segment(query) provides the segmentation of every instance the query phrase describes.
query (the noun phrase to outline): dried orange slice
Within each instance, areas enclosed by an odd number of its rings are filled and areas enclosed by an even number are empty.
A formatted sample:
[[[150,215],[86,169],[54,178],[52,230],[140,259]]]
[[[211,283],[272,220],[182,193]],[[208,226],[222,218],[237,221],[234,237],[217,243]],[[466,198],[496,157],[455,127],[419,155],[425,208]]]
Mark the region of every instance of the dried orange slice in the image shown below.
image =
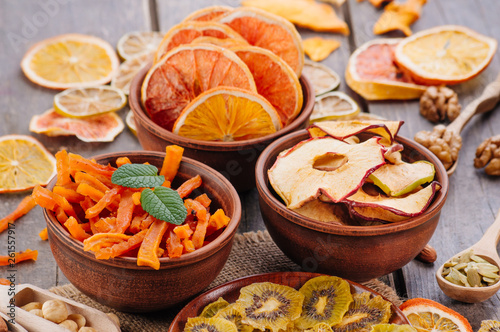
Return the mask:
[[[112,142],[116,136],[123,131],[124,127],[123,121],[116,113],[112,112],[80,119],[61,116],[52,109],[51,109],[40,115],[33,116],[30,122],[29,129],[32,132],[44,134],[48,136],[65,136],[74,135],[79,139],[85,142]]]
[[[124,94],[128,95],[130,91],[130,85],[132,80],[139,71],[142,68],[148,64],[153,60],[154,55],[151,53],[146,53],[133,57],[130,59],[125,61],[120,65],[118,70],[116,74],[113,78],[111,82],[111,86],[120,89]]]
[[[220,86],[232,86],[257,92],[252,74],[246,65],[234,52],[214,45],[204,44],[178,46],[169,52],[156,64],[148,72],[143,83],[141,93],[141,100],[148,114],[153,121],[167,130],[171,130],[175,121],[185,106],[201,93],[209,89]]]
[[[275,132],[281,128],[281,122],[278,114],[271,104],[264,98],[258,94],[253,92],[231,87],[219,87],[207,91],[201,94],[188,105],[180,115],[173,127],[173,132],[182,136],[205,141],[222,141],[226,142],[243,140],[261,137]]]
[[[171,28],[165,35],[156,52],[154,62],[160,61],[161,57],[167,53],[167,52],[176,47],[183,44],[189,44],[195,39],[202,36],[208,36],[223,39],[227,38],[238,39],[243,39],[239,34],[226,25],[220,23],[209,21],[205,22],[203,21],[199,22],[195,21],[186,21],[188,22],[183,22]]]
[[[36,84],[53,89],[65,89],[75,87],[86,87],[99,85],[108,83],[111,79],[119,66],[119,60],[112,46],[105,41],[97,37],[79,34],[65,34],[41,41],[30,48],[23,58],[21,64],[21,68],[29,80]]]
[[[126,34],[121,37],[117,44],[117,50],[118,54],[122,60],[128,60],[134,57],[141,55],[154,53],[157,49],[159,45],[163,38],[163,34],[159,32],[154,31],[142,32],[134,31]]]
[[[216,45],[225,48],[229,48],[239,46],[245,46],[249,45],[247,41],[243,39],[226,38],[222,39],[214,37],[206,36],[202,36],[195,39],[190,43],[193,44],[198,44],[202,43]]]
[[[440,331],[465,332],[472,332],[472,328],[467,319],[458,313],[447,307],[429,299],[415,298],[404,302],[400,307],[400,309],[408,319],[411,325],[419,332],[436,332]]]
[[[49,151],[37,140],[32,137],[23,135],[8,135],[0,137],[0,193],[25,191],[39,185],[46,185],[49,181],[56,173],[56,160]]]
[[[345,75],[346,82],[350,88],[367,100],[406,99],[414,99],[418,98],[423,94],[427,87],[414,83],[413,79],[402,71],[394,62],[394,50],[401,39],[377,39],[366,43],[359,47],[351,56],[349,60]]]
[[[211,6],[196,11],[187,16],[183,21],[210,21],[214,20],[227,13],[231,12],[234,8],[227,6]]]
[[[395,60],[402,69],[410,73],[414,80],[423,84],[433,85],[448,84],[454,84],[466,81],[476,76],[488,66],[497,49],[497,40],[477,33],[467,27],[451,25],[437,27],[422,31],[402,40],[395,49]]]
[[[267,49],[271,51],[283,59],[294,70],[298,77],[300,77],[304,61],[304,55],[301,38],[293,24],[281,17],[256,8],[238,8],[219,19],[219,22],[226,24],[242,36],[249,44]]]
[[[259,47],[249,46],[236,47],[231,49],[243,60],[250,70],[253,75],[257,88],[257,92],[264,97],[271,103],[278,113],[280,117],[282,125],[285,126],[295,119],[301,110],[303,102],[303,95],[301,86],[296,74],[285,61],[270,51]]]

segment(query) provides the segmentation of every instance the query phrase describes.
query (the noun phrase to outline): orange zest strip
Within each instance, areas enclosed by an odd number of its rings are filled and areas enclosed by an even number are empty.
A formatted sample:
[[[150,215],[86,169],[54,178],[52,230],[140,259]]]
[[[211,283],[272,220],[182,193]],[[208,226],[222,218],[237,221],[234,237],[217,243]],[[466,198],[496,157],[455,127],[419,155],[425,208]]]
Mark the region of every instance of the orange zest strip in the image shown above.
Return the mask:
[[[35,261],[37,260],[38,252],[37,250],[26,249],[25,251],[21,252],[15,252],[13,256],[14,257],[8,256],[0,256],[0,266],[8,266],[12,264],[16,264],[31,259]]]
[[[117,157],[116,163],[117,167],[119,167],[125,164],[131,164],[131,162],[129,158],[127,157],[119,157],[118,159]]]
[[[39,232],[39,237],[44,241],[48,240],[48,233],[47,228],[44,228],[43,230]]]
[[[53,189],[52,191],[57,194],[65,198],[68,202],[73,203],[78,203],[84,199],[85,197],[74,190],[65,186],[62,186],[56,185]]]
[[[69,159],[68,154],[66,150],[59,150],[55,155],[56,159],[57,179],[56,185],[63,186],[68,184],[72,182],[70,177],[69,164]]]
[[[12,223],[27,213],[36,206],[36,202],[31,195],[23,198],[23,199],[18,205],[15,210],[5,217],[0,220],[0,232],[1,232],[5,231],[8,227],[10,223]]]
[[[168,228],[168,224],[166,222],[159,220],[155,220],[148,230],[145,237],[140,246],[137,258],[137,266],[149,266],[157,270],[159,269],[160,263],[157,255],[160,243],[165,233]]]
[[[199,202],[200,203],[206,208],[208,208],[209,207],[211,203],[211,199],[205,193],[196,197],[194,200]]]
[[[181,243],[181,241],[177,235],[176,233],[171,231],[169,236],[167,239],[166,244],[168,256],[171,258],[174,258],[181,257],[182,253],[183,253],[184,247]]]
[[[209,216],[208,216],[206,208],[198,202],[194,200],[190,199],[186,199],[184,204],[187,209],[188,213],[195,211],[198,222],[195,230],[191,240],[192,240],[195,248],[198,249],[202,247],[204,239],[206,234],[206,230],[208,225],[208,220]]]
[[[68,230],[71,235],[72,236],[79,241],[83,241],[88,238],[90,237],[90,235],[86,233],[76,219],[72,217],[69,217],[67,221],[63,224]]]
[[[177,173],[179,167],[182,159],[184,148],[176,145],[170,145],[166,147],[166,154],[163,163],[162,167],[159,174],[165,176],[165,180],[172,182],[172,181]]]
[[[94,253],[97,259],[105,259],[114,258],[122,255],[126,253],[131,250],[138,248],[141,244],[145,237],[148,230],[143,230],[138,233],[134,235],[127,240],[116,244],[110,247],[100,249]]]
[[[183,239],[188,238],[193,234],[193,232],[190,227],[189,224],[183,224],[185,225],[177,226],[173,229],[173,231],[177,236],[179,239]]]
[[[103,248],[112,246],[112,245],[126,241],[131,237],[125,234],[109,233],[98,233],[100,234],[95,234],[88,238],[83,241],[84,247],[84,251],[97,251]]]
[[[177,189],[177,191],[182,199],[188,196],[192,191],[201,186],[202,182],[201,176],[200,175],[196,175],[196,176],[186,181],[180,186]]]
[[[116,227],[114,232],[119,233],[124,233],[126,229],[130,226],[133,216],[135,205],[133,201],[133,196],[134,192],[131,190],[125,190],[121,196],[121,199],[118,207],[116,220],[117,219]]]
[[[92,218],[97,216],[116,199],[119,198],[120,193],[123,191],[123,187],[115,187],[113,188],[108,190],[96,204],[85,212],[85,217],[88,219]]]

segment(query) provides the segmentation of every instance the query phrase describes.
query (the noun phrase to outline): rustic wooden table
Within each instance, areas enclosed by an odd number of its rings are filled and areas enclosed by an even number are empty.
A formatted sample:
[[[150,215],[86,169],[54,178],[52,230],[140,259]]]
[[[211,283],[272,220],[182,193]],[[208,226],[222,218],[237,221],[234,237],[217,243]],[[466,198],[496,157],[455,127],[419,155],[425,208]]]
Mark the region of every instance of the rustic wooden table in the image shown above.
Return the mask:
[[[53,153],[62,148],[87,156],[114,151],[142,149],[135,137],[127,128],[113,143],[88,144],[71,137],[55,138],[32,134],[28,130],[29,119],[51,107],[55,92],[35,85],[28,81],[20,70],[20,60],[28,48],[36,42],[52,36],[72,32],[96,35],[115,45],[120,37],[127,32],[137,30],[153,30],[166,31],[193,10],[216,4],[239,6],[239,0],[35,0],[1,0],[0,5],[0,115],[0,135],[25,134],[35,136]],[[472,305],[453,301],[442,293],[434,278],[435,270],[448,258],[479,240],[483,233],[493,221],[500,206],[500,178],[487,177],[483,171],[474,169],[472,163],[476,147],[486,138],[500,133],[500,105],[497,110],[473,119],[466,127],[462,134],[464,142],[457,171],[451,178],[448,199],[442,211],[439,225],[430,243],[437,249],[438,258],[435,264],[429,265],[414,261],[386,278],[402,297],[424,297],[438,301],[456,310],[469,319],[474,329],[478,329],[481,321],[487,319],[500,320],[500,294],[482,303]],[[422,17],[412,27],[414,31],[445,24],[462,24],[500,41],[500,23],[498,19],[500,0],[430,0],[423,8]],[[17,283],[30,283],[47,288],[68,282],[55,263],[48,244],[39,239],[38,232],[45,227],[41,209],[37,207],[15,224],[16,250],[35,249],[39,251],[38,262],[20,264],[15,273]],[[343,76],[349,55],[361,44],[374,38],[372,27],[381,12],[365,1],[348,0],[337,12],[351,27],[350,37],[299,30],[303,38],[319,35],[337,38],[343,45],[323,62]],[[394,102],[366,102],[360,98],[342,82],[340,89],[354,97],[365,111],[393,120],[404,120],[405,124],[400,134],[411,138],[420,130],[431,130],[432,124],[419,115],[417,101]],[[480,94],[486,84],[494,79],[500,70],[500,54],[497,54],[488,68],[474,80],[453,87],[459,94],[461,104],[465,105]],[[265,229],[258,207],[257,192],[254,190],[241,195],[244,208],[240,232],[261,230]],[[13,210],[25,194],[2,194],[0,200],[0,218]],[[0,234],[0,253],[7,253],[7,234]],[[0,277],[7,277],[7,267],[0,270]],[[393,33],[388,37],[400,37],[400,33]],[[128,109],[119,112],[123,119]]]

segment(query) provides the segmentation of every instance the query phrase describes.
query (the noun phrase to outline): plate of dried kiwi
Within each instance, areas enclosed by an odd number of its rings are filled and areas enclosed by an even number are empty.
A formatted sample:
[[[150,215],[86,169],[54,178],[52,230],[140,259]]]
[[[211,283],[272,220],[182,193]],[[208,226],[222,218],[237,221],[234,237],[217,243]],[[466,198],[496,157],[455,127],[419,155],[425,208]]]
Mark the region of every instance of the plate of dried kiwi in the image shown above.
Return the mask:
[[[403,313],[392,303],[375,291],[353,282],[338,277],[304,272],[280,272],[244,277],[221,285],[199,296],[186,305],[178,314],[170,326],[168,332],[197,332],[201,331],[220,332],[245,332],[262,331],[277,332],[281,331],[290,332],[306,331],[311,332],[370,332],[373,326],[377,326],[376,330],[387,332],[400,332],[413,331]]]

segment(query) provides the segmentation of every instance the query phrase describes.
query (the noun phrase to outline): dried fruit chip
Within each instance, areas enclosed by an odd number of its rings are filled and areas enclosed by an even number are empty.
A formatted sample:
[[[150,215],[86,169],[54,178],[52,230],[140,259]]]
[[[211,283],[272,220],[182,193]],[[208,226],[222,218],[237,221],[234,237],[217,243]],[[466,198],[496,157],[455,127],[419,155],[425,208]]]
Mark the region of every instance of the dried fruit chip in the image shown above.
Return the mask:
[[[310,118],[310,123],[330,120],[342,120],[351,119],[360,112],[360,108],[355,101],[343,92],[334,91],[322,95],[316,98],[314,108]]]
[[[313,37],[304,40],[303,45],[305,54],[308,55],[311,60],[316,61],[321,61],[325,59],[335,50],[340,47],[341,43],[337,40],[331,39],[327,39],[320,37]]]
[[[228,6],[211,6],[209,7],[203,8],[192,13],[186,17],[183,21],[210,21],[215,20],[221,16],[230,12],[234,9]]]
[[[225,308],[225,307],[229,306],[229,302],[228,302],[221,297],[219,297],[216,301],[209,304],[205,306],[201,314],[200,313],[200,317],[210,318],[215,316],[220,310]]]
[[[133,112],[132,110],[129,110],[126,116],[126,121],[125,121],[128,127],[135,136],[137,136],[137,129]]]
[[[340,204],[326,203],[318,199],[305,203],[302,207],[292,210],[295,212],[303,216],[319,221],[329,223],[342,225],[343,224],[348,224],[349,216],[345,209],[344,204]]]
[[[137,32],[131,32],[126,34],[121,37],[117,44],[117,50],[118,54],[123,61],[129,60],[137,56],[154,53],[158,47],[163,37],[162,33],[153,31],[141,32],[135,31]]]
[[[236,325],[238,332],[250,332],[255,331],[253,327],[242,322],[243,317],[238,306],[234,302],[219,311],[214,317],[217,318],[221,318],[229,321]]]
[[[127,96],[130,91],[130,85],[132,80],[141,69],[152,61],[154,55],[151,53],[146,53],[141,55],[136,56],[125,61],[120,65],[118,70],[116,74],[113,78],[111,82],[111,86],[119,89],[124,92]]]
[[[32,132],[45,134],[48,136],[63,136],[74,135],[81,140],[85,142],[112,142],[116,136],[123,131],[124,127],[123,121],[117,114],[113,112],[80,119],[70,118],[61,116],[52,109],[51,109],[42,114],[33,116],[30,122],[29,129]]]
[[[302,74],[306,76],[313,84],[316,97],[320,95],[335,89],[339,86],[340,82],[340,78],[338,74],[334,71],[328,67],[322,64],[314,62],[310,60],[305,60],[303,69]]]
[[[198,37],[191,42],[191,44],[196,44],[205,43],[214,45],[219,46],[225,48],[229,48],[241,46],[246,46],[250,45],[246,41],[246,40],[238,38],[225,38],[223,39],[214,37],[206,36],[200,36],[202,37]]]
[[[270,183],[288,207],[292,209],[301,207],[307,202],[316,199],[321,193],[327,196],[334,202],[338,202],[357,191],[371,172],[384,164],[382,146],[378,144],[379,138],[372,138],[360,144],[351,145],[342,141],[329,137],[322,137],[300,142],[285,153],[280,154],[272,168],[268,171]],[[299,185],[289,179],[308,179]]]
[[[319,31],[341,33],[348,36],[350,32],[346,23],[339,19],[332,7],[326,4],[321,4],[314,1],[304,0],[296,0],[292,1],[284,0],[275,0],[271,1],[265,0],[242,0],[242,6],[256,7],[280,16],[301,27],[308,28],[315,31]]]
[[[422,7],[428,0],[407,0],[407,2],[402,4],[395,2],[389,3],[384,9],[384,11],[374,26],[373,34],[383,34],[389,32],[389,31],[400,30],[407,36],[412,34],[410,27],[420,16]]]
[[[187,321],[184,331],[187,332],[197,332],[201,331],[222,332],[238,332],[236,325],[229,321],[221,318],[217,318],[211,317],[213,318],[197,317],[193,318],[189,317]]]

